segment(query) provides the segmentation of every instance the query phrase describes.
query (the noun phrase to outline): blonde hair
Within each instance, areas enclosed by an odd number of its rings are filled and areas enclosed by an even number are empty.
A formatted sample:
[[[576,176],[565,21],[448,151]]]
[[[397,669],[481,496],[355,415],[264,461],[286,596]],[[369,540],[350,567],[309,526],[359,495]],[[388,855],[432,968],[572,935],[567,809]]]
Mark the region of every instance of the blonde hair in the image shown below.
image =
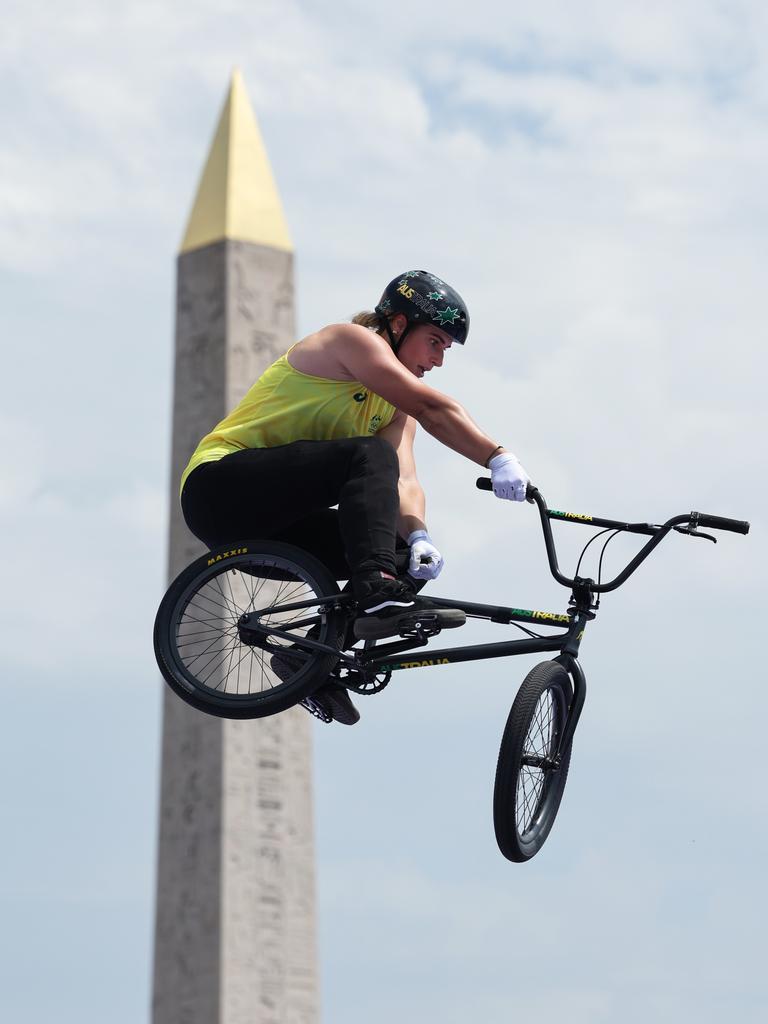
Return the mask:
[[[386,319],[384,315],[376,312],[366,311],[362,311],[351,317],[351,323],[362,326],[381,334],[384,330]]]

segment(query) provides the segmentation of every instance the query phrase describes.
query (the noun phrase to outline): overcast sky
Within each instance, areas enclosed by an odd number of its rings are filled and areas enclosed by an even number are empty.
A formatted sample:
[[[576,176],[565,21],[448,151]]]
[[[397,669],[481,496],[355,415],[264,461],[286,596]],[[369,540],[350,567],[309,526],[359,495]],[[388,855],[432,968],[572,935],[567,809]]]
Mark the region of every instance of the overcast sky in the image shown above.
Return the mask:
[[[4,543],[0,613],[3,811],[0,884],[0,1015],[15,1024],[131,1024],[148,1019],[161,695],[151,648],[151,622],[165,583],[175,256],[233,66],[240,65],[262,129],[297,251],[297,316],[301,333],[373,305],[387,279],[423,266],[457,286],[472,311],[471,339],[429,382],[459,399],[487,431],[515,451],[554,508],[655,522],[692,508],[753,521],[749,538],[723,534],[717,546],[673,536],[604,608],[581,648],[589,689],[560,816],[545,849],[527,866],[506,863],[493,842],[491,797],[497,747],[514,691],[535,657],[398,674],[383,695],[361,699],[361,724],[315,728],[317,836],[323,1007],[325,1024],[416,1022],[506,1024],[513,1016],[574,1023],[764,1020],[765,800],[765,518],[768,10],[759,0],[447,2],[410,5],[282,0],[54,4],[5,0],[0,50],[0,526]],[[568,596],[549,578],[534,513],[475,490],[476,467],[422,434],[416,446],[432,535],[447,563],[436,594],[561,611]],[[583,531],[560,528],[568,558]],[[633,549],[616,541],[609,570]]]

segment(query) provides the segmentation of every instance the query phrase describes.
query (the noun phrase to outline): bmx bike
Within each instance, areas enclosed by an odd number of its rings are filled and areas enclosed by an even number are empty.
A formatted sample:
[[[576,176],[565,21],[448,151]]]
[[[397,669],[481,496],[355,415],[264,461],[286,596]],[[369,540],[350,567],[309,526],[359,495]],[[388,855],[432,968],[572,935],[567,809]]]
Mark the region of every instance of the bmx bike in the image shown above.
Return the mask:
[[[194,708],[214,716],[236,719],[258,718],[278,713],[300,703],[317,717],[329,721],[311,695],[330,679],[359,694],[380,693],[396,671],[524,654],[549,653],[553,657],[535,666],[522,681],[506,722],[497,763],[493,807],[495,833],[501,853],[511,861],[524,862],[540,851],[554,823],[567,779],[574,733],[585,701],[586,680],[577,655],[587,624],[596,617],[601,595],[619,588],[671,531],[716,542],[702,527],[747,534],[750,523],[696,512],[674,516],[662,524],[631,523],[550,509],[536,487],[529,486],[527,498],[538,507],[550,570],[554,579],[571,591],[565,614],[432,597],[430,607],[462,609],[467,617],[514,627],[526,634],[523,638],[429,651],[421,650],[441,631],[437,616],[425,607],[391,642],[349,640],[357,609],[352,594],[341,591],[325,567],[310,554],[287,543],[253,540],[215,549],[193,562],[172,582],[159,607],[154,627],[154,648],[160,671],[175,694]],[[600,529],[583,548],[573,578],[566,577],[559,568],[551,521],[588,525]],[[622,531],[650,538],[612,581],[602,582],[603,553],[610,540]],[[582,559],[591,542],[604,537],[596,580],[578,575]],[[478,478],[477,487],[490,491],[490,479]],[[542,635],[540,627],[556,630]]]

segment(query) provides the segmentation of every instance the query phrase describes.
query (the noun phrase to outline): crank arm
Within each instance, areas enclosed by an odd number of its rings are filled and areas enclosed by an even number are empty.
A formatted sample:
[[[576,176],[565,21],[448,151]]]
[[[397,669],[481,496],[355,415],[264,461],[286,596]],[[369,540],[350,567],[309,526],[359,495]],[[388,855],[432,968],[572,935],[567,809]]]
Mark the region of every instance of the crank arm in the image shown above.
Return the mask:
[[[356,664],[355,658],[340,651],[336,648],[323,644],[304,636],[298,637],[289,631],[282,630],[275,628],[267,628],[259,624],[250,622],[250,613],[241,617],[238,626],[248,632],[263,638],[276,637],[288,640],[302,651],[316,652],[335,655],[341,660],[351,664]],[[285,653],[285,648],[265,643],[264,648],[275,653]]]

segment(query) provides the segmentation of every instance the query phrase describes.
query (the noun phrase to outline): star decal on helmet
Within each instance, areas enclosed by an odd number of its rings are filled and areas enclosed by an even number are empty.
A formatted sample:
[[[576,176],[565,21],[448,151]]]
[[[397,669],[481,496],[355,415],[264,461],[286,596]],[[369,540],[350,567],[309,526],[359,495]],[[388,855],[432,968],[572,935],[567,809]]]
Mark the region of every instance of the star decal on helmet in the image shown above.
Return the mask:
[[[409,272],[406,272],[404,276],[406,277],[404,278],[411,278],[419,276],[420,271],[413,271]]]
[[[431,300],[439,300],[441,297],[441,293],[436,291],[428,293],[427,297]]]
[[[438,310],[436,315],[431,319],[439,321],[439,326],[443,326],[445,324],[449,324],[453,325],[460,316],[458,308],[452,309],[449,307],[443,310]]]
[[[389,313],[391,311],[392,307],[391,301],[387,298],[383,298],[379,305],[380,310],[385,313]]]

